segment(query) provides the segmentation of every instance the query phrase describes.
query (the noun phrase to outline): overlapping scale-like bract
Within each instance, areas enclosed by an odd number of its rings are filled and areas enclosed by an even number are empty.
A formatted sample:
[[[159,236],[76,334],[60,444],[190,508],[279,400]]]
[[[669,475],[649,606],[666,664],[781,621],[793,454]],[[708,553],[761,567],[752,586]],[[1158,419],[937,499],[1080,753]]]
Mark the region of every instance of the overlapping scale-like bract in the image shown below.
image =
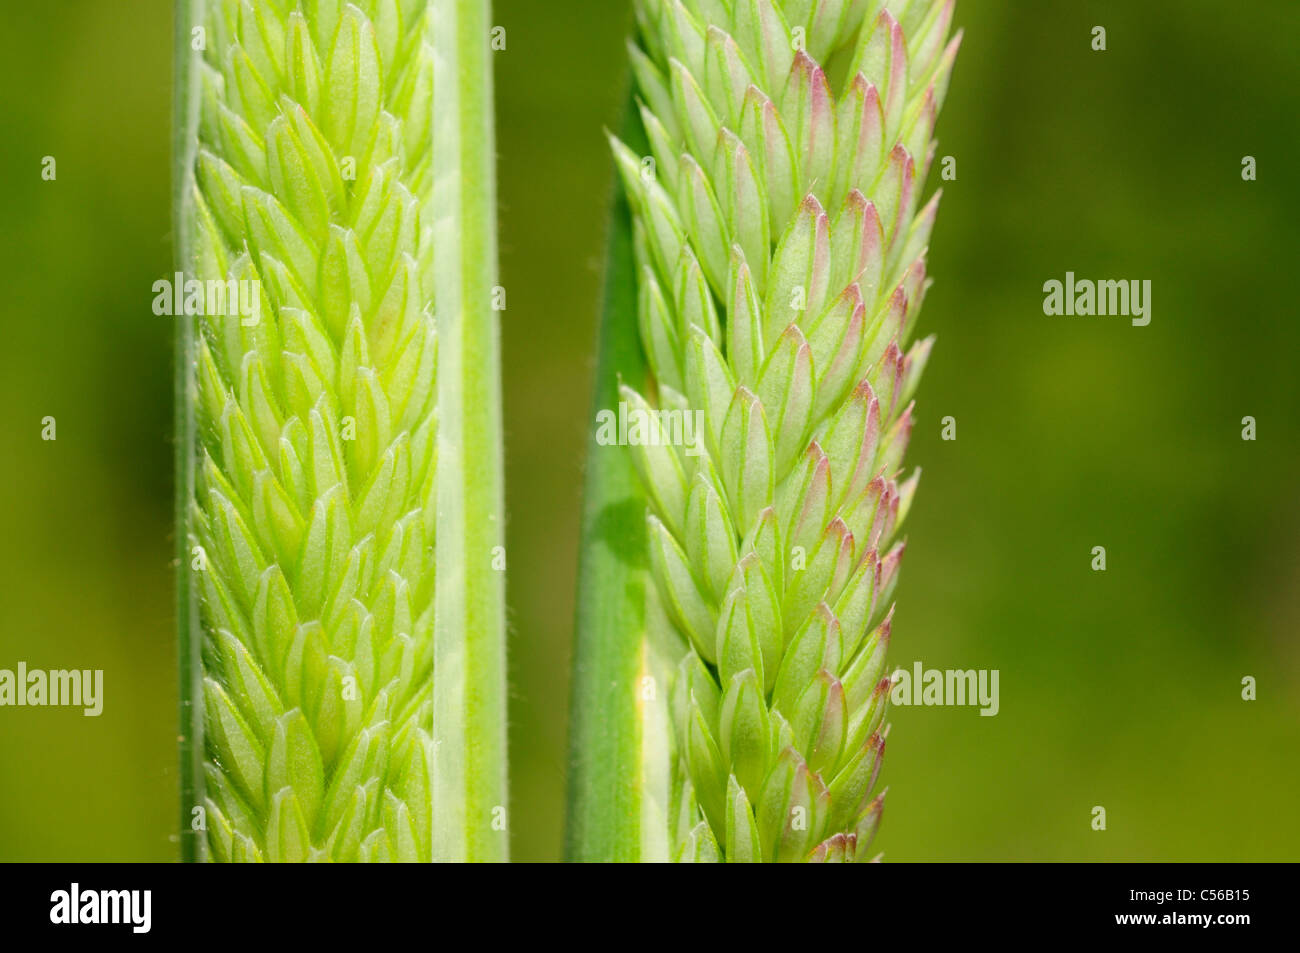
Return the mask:
[[[195,44],[202,59],[199,144],[194,172],[191,278],[259,283],[258,315],[206,314],[200,319],[192,381],[199,439],[190,525],[204,632],[202,650],[208,856],[222,861],[429,860],[431,840],[430,793],[436,363],[430,235],[432,71],[430,10],[422,0],[208,0]]]
[[[679,859],[745,861],[864,861],[881,814],[883,794],[872,797],[884,746],[883,719],[890,691],[884,663],[903,543],[894,541],[914,493],[917,475],[900,481],[902,460],[912,426],[912,397],[932,341],[910,342],[926,288],[926,250],[939,196],[919,208],[922,185],[934,155],[933,131],[960,40],[949,38],[954,0],[637,0],[640,43],[630,46],[640,112],[651,155],[642,158],[616,138],[611,143],[633,212],[639,283],[639,328],[653,378],[641,392],[624,385],[621,396],[633,410],[703,412],[704,451],[674,445],[665,433],[638,442],[633,452],[647,490],[650,562],[669,615],[689,645],[673,689],[676,763],[674,838]]]

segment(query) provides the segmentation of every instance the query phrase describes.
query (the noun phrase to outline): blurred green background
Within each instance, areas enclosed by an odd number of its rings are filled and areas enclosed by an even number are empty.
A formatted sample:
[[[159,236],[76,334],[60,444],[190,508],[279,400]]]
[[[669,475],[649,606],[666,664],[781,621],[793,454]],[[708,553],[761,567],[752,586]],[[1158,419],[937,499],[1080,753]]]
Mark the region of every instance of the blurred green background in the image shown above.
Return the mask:
[[[932,243],[933,286],[921,324],[940,338],[921,391],[910,460],[926,469],[909,532],[891,660],[900,666],[1000,669],[1001,714],[981,719],[973,708],[895,708],[883,780],[891,792],[879,843],[887,860],[1297,859],[1300,855],[1300,496],[1300,339],[1294,262],[1300,230],[1295,48],[1300,10],[1293,0],[1255,0],[1247,11],[1203,0],[1057,4],[965,0],[956,17],[967,33],[939,130],[940,154],[957,158]],[[0,708],[0,860],[172,859],[175,855],[175,652],[170,614],[170,321],[151,314],[151,281],[171,272],[168,211],[171,21],[166,1],[11,3],[0,39],[3,338],[0,373],[0,666],[104,668],[107,700],[100,719],[61,709]],[[559,858],[577,530],[607,204],[612,180],[601,126],[616,124],[624,93],[625,2],[497,0],[495,20],[507,28],[507,49],[497,55],[501,252],[510,309],[503,315],[510,571],[513,834],[516,860]],[[1069,270],[1081,277],[1151,279],[1154,320],[1142,329],[1120,318],[1044,317],[1042,283]],[[1108,51],[1090,50],[1092,26],[1107,27]],[[1257,157],[1258,182],[1241,181],[1241,158]],[[1107,572],[1089,570],[1094,545],[1107,547]],[[940,441],[940,418],[956,417],[958,440]],[[1258,440],[1241,440],[1242,416],[1258,418]],[[1258,701],[1240,699],[1245,675],[1258,679]],[[1092,806],[1106,807],[1108,830],[1091,830]],[[57,418],[57,441],[40,440],[44,416]],[[56,157],[57,180],[40,179],[44,155]]]

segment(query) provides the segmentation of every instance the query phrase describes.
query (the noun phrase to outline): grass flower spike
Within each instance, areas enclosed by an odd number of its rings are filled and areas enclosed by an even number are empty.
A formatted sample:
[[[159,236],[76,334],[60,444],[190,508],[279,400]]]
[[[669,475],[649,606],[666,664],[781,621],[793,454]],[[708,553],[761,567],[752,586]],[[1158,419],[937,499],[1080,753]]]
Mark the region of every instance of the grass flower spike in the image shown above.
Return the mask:
[[[431,10],[423,0],[210,0],[193,4],[195,30],[183,37],[197,137],[182,177],[180,240],[185,271],[200,280],[230,281],[255,305],[236,314],[205,310],[190,346],[186,398],[194,408],[188,559],[203,631],[190,634],[190,651],[201,656],[202,680],[190,699],[203,724],[202,777],[190,776],[187,791],[204,809],[196,852],[221,861],[429,860],[432,834],[431,788],[438,345],[433,312]]]
[[[895,541],[916,489],[917,473],[903,480],[901,466],[913,422],[911,400],[932,342],[911,340],[927,285],[926,250],[939,196],[919,208],[923,181],[934,154],[933,131],[959,43],[948,39],[954,0],[637,0],[640,43],[630,48],[649,158],[614,139],[613,149],[632,211],[639,330],[650,373],[642,386],[623,385],[620,398],[634,411],[702,411],[703,452],[658,439],[631,442],[648,501],[648,558],[660,595],[684,646],[671,697],[674,772],[670,844],[679,860],[863,861],[880,818],[884,795],[872,796],[884,746],[882,723],[888,699],[885,658],[903,543]]]

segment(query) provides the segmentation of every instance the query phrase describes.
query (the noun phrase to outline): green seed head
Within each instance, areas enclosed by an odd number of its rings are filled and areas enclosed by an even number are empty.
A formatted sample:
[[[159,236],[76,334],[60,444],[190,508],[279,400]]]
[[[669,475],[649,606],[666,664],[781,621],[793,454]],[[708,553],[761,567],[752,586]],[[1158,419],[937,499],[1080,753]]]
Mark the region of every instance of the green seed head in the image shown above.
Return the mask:
[[[202,612],[207,845],[215,860],[429,860],[432,669],[436,347],[432,303],[431,180],[432,62],[429,13],[424,0],[206,0],[203,12],[199,145],[192,183],[191,277],[252,289],[254,313],[204,313],[199,320],[193,383],[199,443],[189,532],[202,557],[194,568]]]

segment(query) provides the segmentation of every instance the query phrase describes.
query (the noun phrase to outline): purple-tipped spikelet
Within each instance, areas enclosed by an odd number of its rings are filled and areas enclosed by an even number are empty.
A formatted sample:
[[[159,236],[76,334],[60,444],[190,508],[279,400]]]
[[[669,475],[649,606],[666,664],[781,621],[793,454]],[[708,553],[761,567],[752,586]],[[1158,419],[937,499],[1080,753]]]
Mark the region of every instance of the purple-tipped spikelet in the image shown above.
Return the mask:
[[[703,444],[686,448],[653,438],[633,449],[647,491],[650,560],[665,607],[687,644],[673,690],[675,768],[672,842],[679,860],[775,861],[865,861],[884,800],[872,794],[883,752],[889,687],[884,663],[903,543],[894,541],[916,489],[916,474],[901,480],[902,461],[913,423],[910,402],[932,343],[911,340],[927,284],[925,258],[938,195],[921,208],[922,185],[934,154],[933,132],[960,40],[948,38],[955,0],[636,0],[641,43],[631,48],[641,116],[652,155],[642,158],[616,138],[611,143],[633,212],[640,332],[653,377],[641,393],[624,386],[621,396],[635,409],[700,411]]]

